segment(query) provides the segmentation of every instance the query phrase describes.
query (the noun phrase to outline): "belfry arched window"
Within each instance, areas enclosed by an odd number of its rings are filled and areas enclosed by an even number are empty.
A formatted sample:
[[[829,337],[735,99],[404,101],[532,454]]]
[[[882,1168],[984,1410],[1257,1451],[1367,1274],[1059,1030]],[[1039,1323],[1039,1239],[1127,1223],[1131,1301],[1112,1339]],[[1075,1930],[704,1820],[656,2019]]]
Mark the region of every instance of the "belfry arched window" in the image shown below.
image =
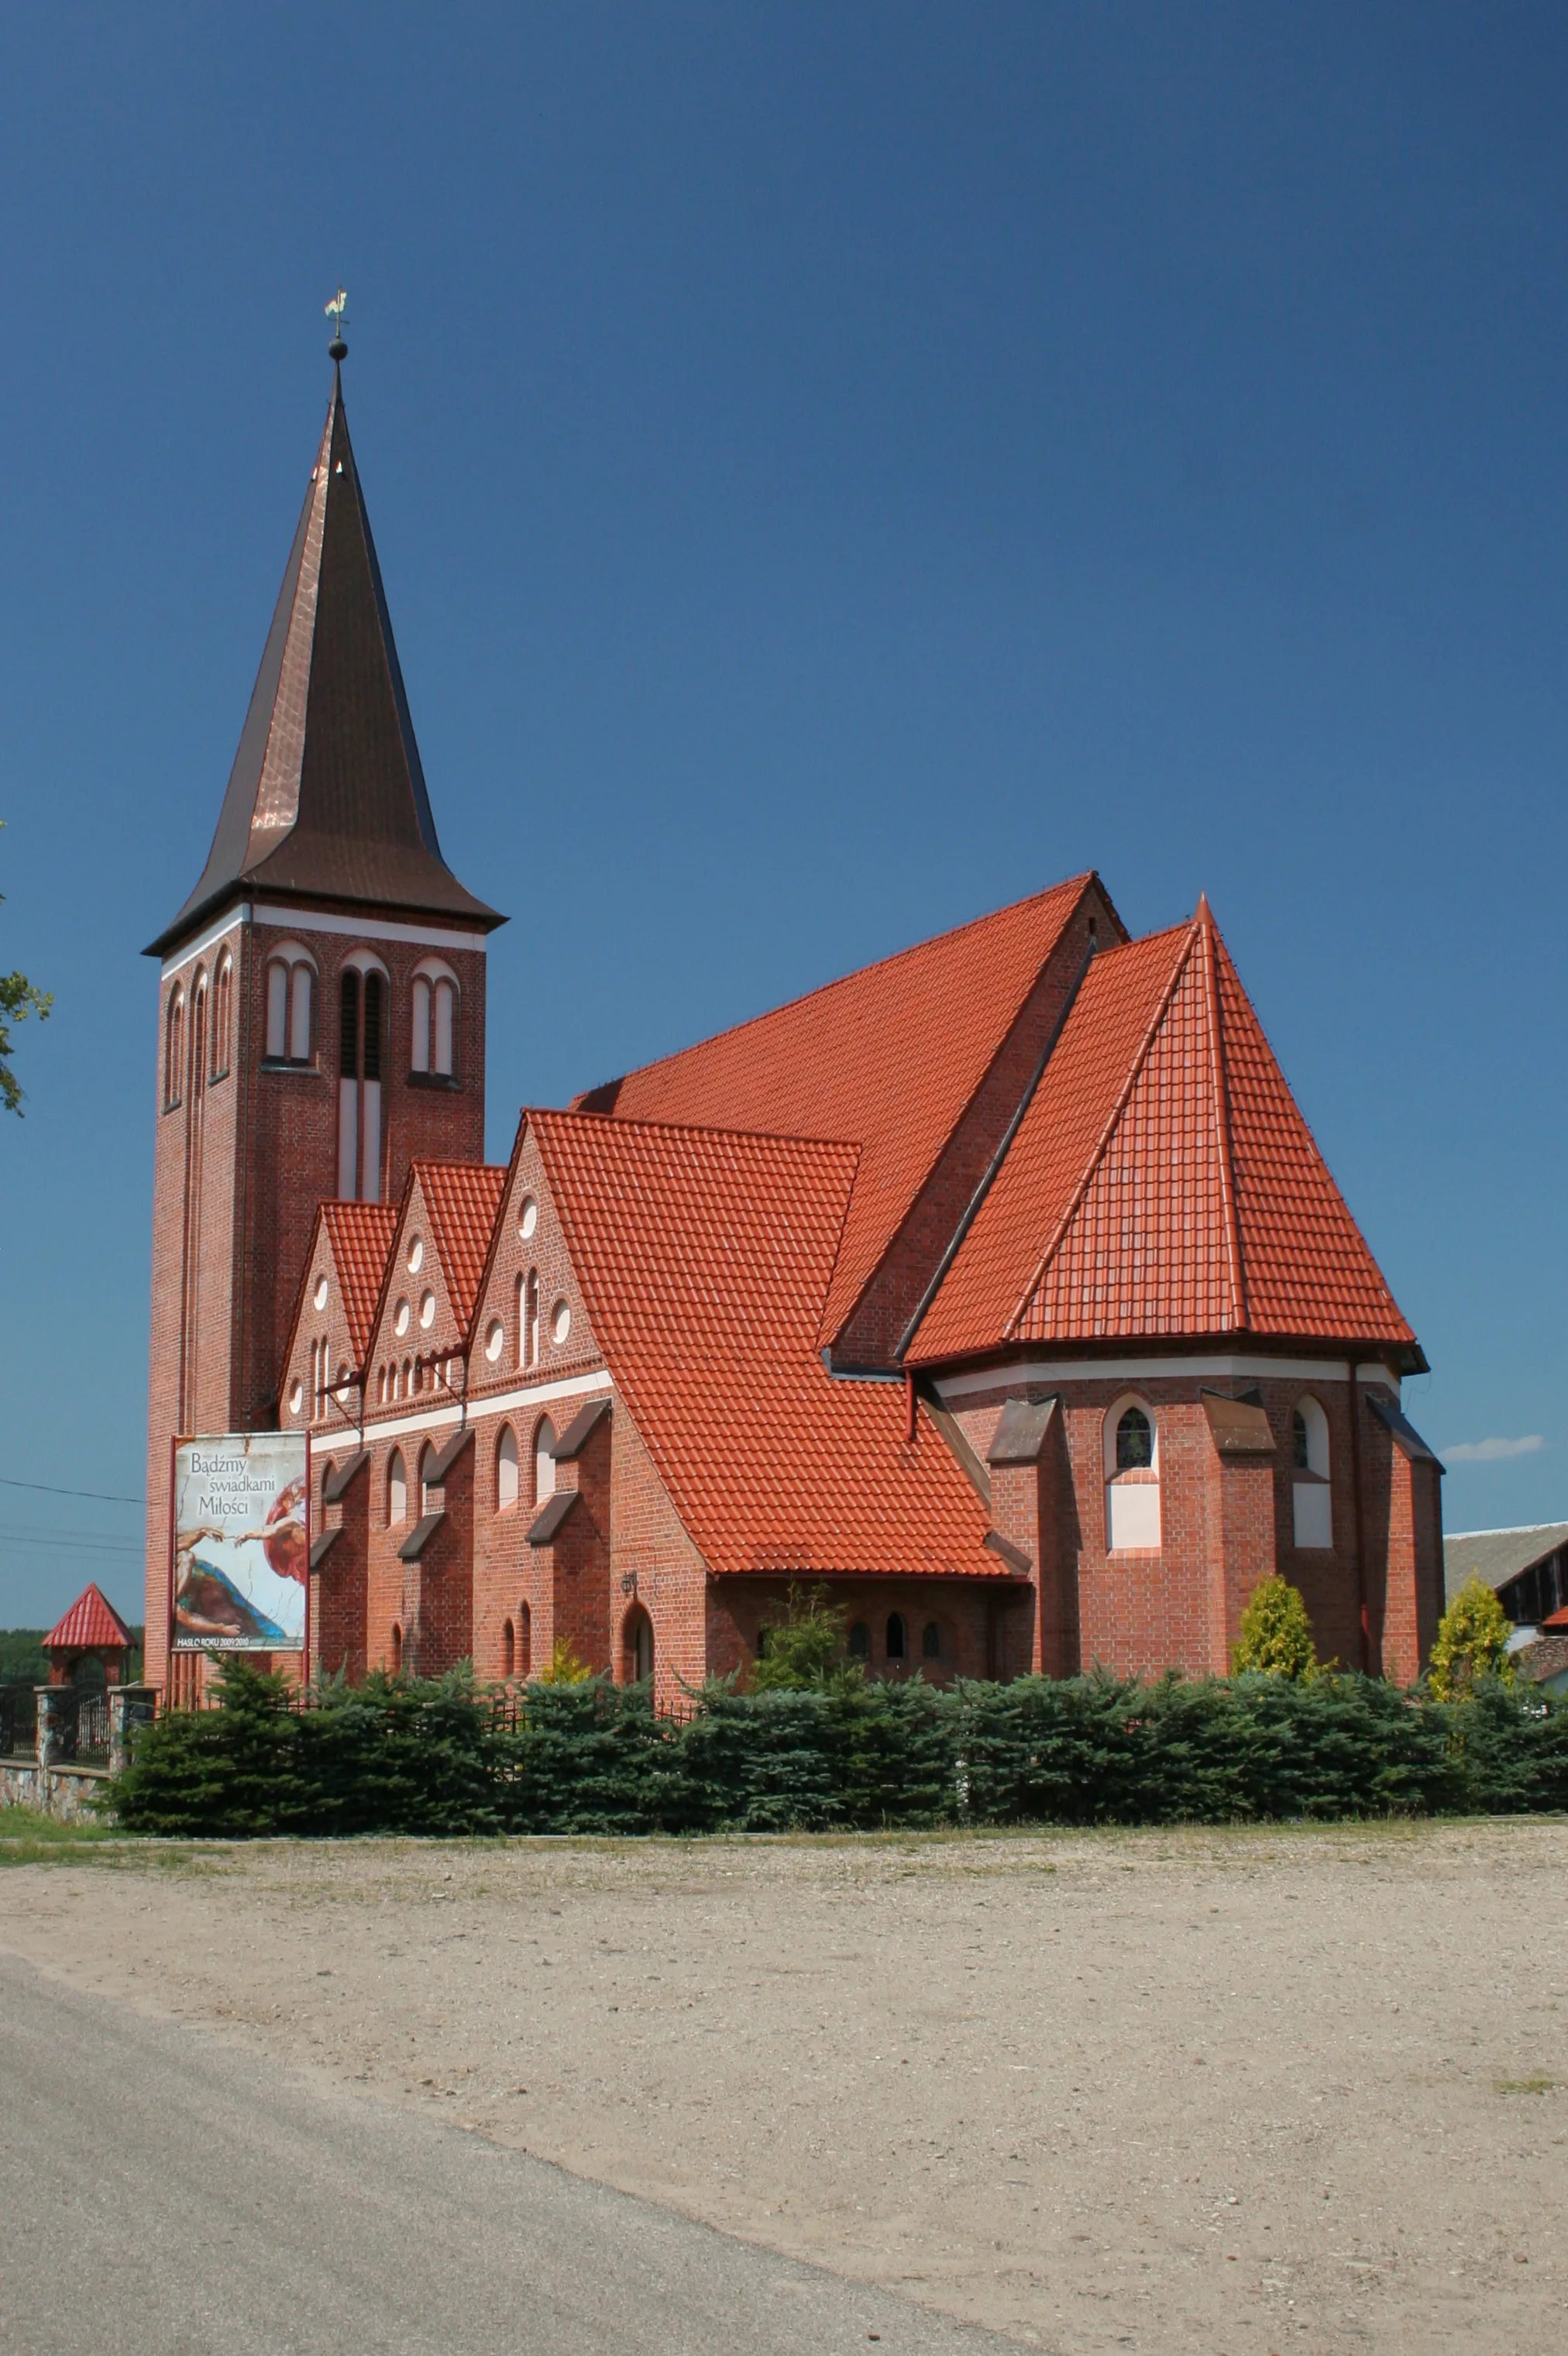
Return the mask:
[[[1333,1545],[1330,1451],[1328,1417],[1319,1400],[1307,1394],[1297,1403],[1292,1417],[1293,1494],[1293,1536],[1296,1547],[1328,1549]]]
[[[266,974],[265,1056],[270,1063],[309,1064],[313,1055],[315,963],[308,950],[299,942],[283,942],[269,952]]]
[[[415,1076],[449,1080],[457,1077],[458,985],[455,974],[443,960],[427,957],[415,968],[411,992],[411,1065]]]
[[[369,952],[361,948],[346,959],[339,974],[339,1094],[338,1195],[344,1199],[379,1201],[382,1155],[381,1088],[388,978],[385,967]]]
[[[176,982],[170,993],[165,1016],[164,1102],[165,1109],[171,1109],[181,1104],[183,1094],[183,1065],[185,1025],[185,993],[182,986]]]
[[[219,958],[214,977],[210,1024],[210,1075],[215,1081],[226,1076],[229,1067],[231,1046],[232,993],[233,959],[226,950]]]
[[[1157,1551],[1161,1544],[1161,1519],[1158,1426],[1153,1410],[1143,1399],[1124,1397],[1108,1411],[1104,1427],[1105,1522],[1105,1544],[1110,1552]]]

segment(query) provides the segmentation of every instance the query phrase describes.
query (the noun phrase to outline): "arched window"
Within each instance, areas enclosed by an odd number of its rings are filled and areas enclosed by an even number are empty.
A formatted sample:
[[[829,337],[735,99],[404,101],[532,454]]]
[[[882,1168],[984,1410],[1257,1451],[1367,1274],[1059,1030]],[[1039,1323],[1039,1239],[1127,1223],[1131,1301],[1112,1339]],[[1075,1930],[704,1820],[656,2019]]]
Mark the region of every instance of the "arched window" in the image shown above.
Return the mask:
[[[391,1666],[394,1675],[400,1675],[403,1664],[403,1633],[400,1626],[394,1622],[391,1632]]]
[[[265,1054],[268,1061],[308,1064],[313,1054],[313,1002],[315,967],[309,952],[299,942],[284,942],[270,952],[266,980],[266,1023]]]
[[[1123,1398],[1107,1412],[1104,1427],[1105,1525],[1108,1551],[1157,1551],[1161,1544],[1161,1521],[1157,1424],[1152,1410],[1142,1400]]]
[[[516,1435],[509,1424],[503,1427],[496,1446],[496,1509],[503,1513],[517,1507],[520,1489],[519,1457]]]
[[[431,1473],[437,1460],[437,1452],[432,1443],[427,1441],[421,1447],[419,1457],[418,1474],[420,1510],[421,1516],[432,1511],[430,1489]]]
[[[381,1087],[386,996],[389,984],[386,969],[369,950],[359,948],[346,958],[339,978],[339,1072],[338,1195],[344,1199],[379,1200],[381,1171]]]
[[[182,986],[176,983],[171,991],[166,1010],[164,1087],[164,1101],[165,1109],[175,1108],[182,1101],[185,995]]]
[[[942,1656],[942,1634],[939,1623],[933,1621],[926,1622],[923,1636],[923,1657],[926,1660],[940,1660]]]
[[[440,959],[427,957],[416,967],[411,988],[411,1069],[416,1076],[450,1079],[455,1076],[458,985],[453,970]]]
[[[906,1638],[905,1624],[901,1614],[896,1612],[889,1615],[886,1625],[886,1655],[889,1660],[903,1660],[906,1656]]]
[[[867,1623],[858,1620],[850,1626],[848,1641],[849,1652],[852,1658],[861,1662],[869,1661],[870,1652],[870,1634]]]
[[[216,1081],[226,1076],[229,1067],[232,1005],[232,958],[226,950],[219,958],[214,980],[211,1021],[210,1066],[211,1077]]]
[[[515,1674],[516,1655],[516,1637],[513,1622],[508,1619],[504,1625],[502,1642],[502,1676],[510,1679]]]
[[[531,1674],[531,1610],[526,1600],[519,1604],[517,1616],[518,1649],[517,1674],[525,1680]]]
[[[625,1681],[640,1684],[651,1677],[654,1671],[654,1633],[648,1614],[641,1605],[635,1605],[625,1619],[623,1633]]]
[[[535,1430],[533,1450],[534,1472],[534,1503],[540,1505],[555,1493],[556,1471],[554,1453],[556,1431],[549,1416],[541,1419]]]
[[[519,1363],[527,1367],[538,1365],[539,1351],[539,1282],[537,1269],[530,1269],[520,1282],[519,1344]]]
[[[389,1464],[388,1485],[388,1522],[390,1526],[401,1526],[408,1519],[408,1487],[405,1462],[401,1451],[394,1449]]]
[[[1333,1546],[1329,1431],[1326,1412],[1318,1399],[1307,1394],[1298,1402],[1292,1418],[1294,1542],[1297,1547],[1328,1549]]]

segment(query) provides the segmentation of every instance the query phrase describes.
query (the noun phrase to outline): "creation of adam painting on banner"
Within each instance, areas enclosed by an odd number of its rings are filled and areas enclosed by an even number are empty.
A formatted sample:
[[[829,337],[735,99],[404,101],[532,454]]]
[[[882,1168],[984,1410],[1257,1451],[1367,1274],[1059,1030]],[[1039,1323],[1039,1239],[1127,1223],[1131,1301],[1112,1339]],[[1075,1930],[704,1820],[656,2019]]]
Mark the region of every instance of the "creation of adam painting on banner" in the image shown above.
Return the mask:
[[[304,1434],[255,1432],[180,1441],[175,1448],[173,1495],[173,1644],[178,1650],[297,1652],[304,1650],[309,1553],[308,1515],[309,1476],[308,1438]]]

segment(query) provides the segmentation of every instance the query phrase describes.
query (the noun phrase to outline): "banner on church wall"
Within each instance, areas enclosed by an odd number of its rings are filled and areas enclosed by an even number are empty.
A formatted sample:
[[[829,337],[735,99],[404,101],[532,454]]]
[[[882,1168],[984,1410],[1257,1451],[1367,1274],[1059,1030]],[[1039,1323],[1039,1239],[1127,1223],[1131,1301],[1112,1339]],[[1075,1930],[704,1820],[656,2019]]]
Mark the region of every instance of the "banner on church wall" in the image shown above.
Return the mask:
[[[309,1557],[309,1442],[307,1434],[263,1432],[179,1440],[174,1450],[172,1638],[176,1649],[208,1651],[303,1652],[305,1646]]]

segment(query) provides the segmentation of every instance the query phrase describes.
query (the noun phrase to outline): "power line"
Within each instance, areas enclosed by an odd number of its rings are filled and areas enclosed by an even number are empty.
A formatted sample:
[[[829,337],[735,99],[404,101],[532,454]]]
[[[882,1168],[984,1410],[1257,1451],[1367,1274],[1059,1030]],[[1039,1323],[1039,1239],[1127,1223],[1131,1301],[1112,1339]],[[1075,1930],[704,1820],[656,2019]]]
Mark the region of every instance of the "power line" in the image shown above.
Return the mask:
[[[146,1503],[145,1497],[85,1491],[17,1480],[9,1476],[0,1476],[0,1484],[46,1494],[66,1496],[87,1498],[101,1502],[111,1502],[144,1506]]]

